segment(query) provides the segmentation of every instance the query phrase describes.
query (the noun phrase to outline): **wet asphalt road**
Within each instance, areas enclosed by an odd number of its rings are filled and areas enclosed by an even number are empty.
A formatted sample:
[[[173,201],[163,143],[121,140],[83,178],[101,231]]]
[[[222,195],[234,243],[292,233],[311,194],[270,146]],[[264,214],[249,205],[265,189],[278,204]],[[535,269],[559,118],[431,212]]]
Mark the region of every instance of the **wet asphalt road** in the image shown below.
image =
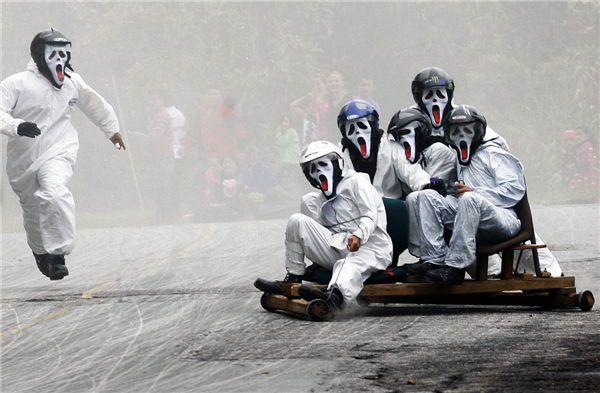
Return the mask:
[[[578,291],[591,290],[598,299],[591,312],[516,307],[390,305],[351,309],[333,322],[316,323],[262,310],[259,302],[260,294],[251,285],[256,277],[283,278],[283,241],[286,220],[133,228],[79,230],[75,252],[66,260],[72,275],[53,283],[38,272],[22,233],[2,235],[1,392],[335,392],[358,391],[381,392],[542,392],[600,391],[600,291],[599,208],[595,205],[532,206],[537,232],[558,259],[565,274],[575,276]]]

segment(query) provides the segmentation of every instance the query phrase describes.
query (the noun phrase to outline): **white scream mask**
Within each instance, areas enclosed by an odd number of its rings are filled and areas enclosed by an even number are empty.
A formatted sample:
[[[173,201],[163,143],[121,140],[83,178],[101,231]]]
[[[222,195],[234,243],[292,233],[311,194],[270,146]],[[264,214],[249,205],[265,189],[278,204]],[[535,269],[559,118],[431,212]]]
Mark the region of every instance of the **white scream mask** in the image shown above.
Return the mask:
[[[474,152],[472,148],[474,139],[476,135],[476,123],[469,123],[465,124],[452,125],[450,128],[450,135],[447,136],[458,152],[458,157],[461,164],[468,165],[470,161],[471,157]]]
[[[53,79],[58,86],[62,86],[64,82],[65,74],[65,66],[67,63],[69,58],[69,54],[71,50],[71,44],[65,45],[45,45],[45,51],[44,58]]]
[[[407,160],[414,164],[417,159],[416,130],[420,125],[420,123],[413,121],[406,126],[401,129],[398,133],[401,137],[399,143],[404,147],[405,155]]]
[[[352,142],[357,148],[361,154],[362,158],[369,159],[371,152],[371,135],[372,131],[370,123],[364,117],[359,119],[345,122],[344,127],[346,138]]]
[[[448,103],[448,96],[446,88],[424,88],[422,95],[422,101],[427,110],[429,116],[432,122],[433,128],[440,128],[442,125],[442,119],[444,111]]]
[[[312,178],[319,184],[321,189],[323,193],[327,198],[331,197],[334,193],[335,189],[334,178],[334,166],[332,162],[330,157],[324,156],[313,161],[309,163],[309,173]]]

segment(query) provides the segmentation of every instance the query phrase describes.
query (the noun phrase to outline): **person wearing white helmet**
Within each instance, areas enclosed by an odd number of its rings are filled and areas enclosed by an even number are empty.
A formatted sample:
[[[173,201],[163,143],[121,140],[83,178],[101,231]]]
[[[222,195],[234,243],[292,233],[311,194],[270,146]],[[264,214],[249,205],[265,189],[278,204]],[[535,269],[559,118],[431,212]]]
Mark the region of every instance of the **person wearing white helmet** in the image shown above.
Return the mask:
[[[271,281],[258,278],[254,285],[263,292],[281,294],[283,282],[299,283],[306,270],[305,257],[332,272],[332,278],[326,290],[318,289],[310,285],[303,284],[299,290],[300,296],[307,301],[322,299],[333,309],[341,309],[346,304],[354,300],[363,288],[363,283],[376,271],[385,269],[392,263],[392,240],[386,231],[387,221],[382,199],[366,175],[352,171],[343,171],[342,153],[335,144],[325,141],[315,141],[308,145],[301,155],[300,164],[307,179],[313,186],[321,191],[307,194],[303,197],[301,212],[291,216],[286,229],[286,268],[288,273],[284,281]]]
[[[72,106],[78,106],[94,124],[99,127],[116,147],[125,149],[119,130],[116,114],[106,100],[84,82],[80,75],[73,72],[68,74],[66,70],[71,70],[71,43],[66,36],[56,29],[50,28],[38,33],[33,39],[30,47],[32,59],[27,66],[27,70],[8,77],[1,83],[0,112],[0,133],[8,135],[7,154],[7,175],[12,188],[20,200],[28,243],[33,252],[39,270],[52,280],[59,280],[69,274],[64,257],[73,250],[75,233],[75,207],[73,197],[67,186],[73,172],[79,146],[77,132],[71,123]]]

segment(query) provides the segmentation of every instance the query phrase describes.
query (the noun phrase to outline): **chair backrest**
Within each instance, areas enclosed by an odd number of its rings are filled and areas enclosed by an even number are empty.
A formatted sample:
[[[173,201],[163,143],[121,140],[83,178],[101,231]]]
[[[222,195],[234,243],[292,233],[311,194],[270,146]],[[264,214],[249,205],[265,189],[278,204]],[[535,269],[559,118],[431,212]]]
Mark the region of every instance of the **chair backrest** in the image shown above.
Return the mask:
[[[532,216],[527,196],[527,190],[522,198],[515,207],[515,211],[521,223],[521,228],[518,234],[513,238],[494,244],[477,245],[477,249],[476,251],[477,255],[491,255],[508,248],[514,247],[529,240],[533,244],[535,244],[535,234],[534,232]]]

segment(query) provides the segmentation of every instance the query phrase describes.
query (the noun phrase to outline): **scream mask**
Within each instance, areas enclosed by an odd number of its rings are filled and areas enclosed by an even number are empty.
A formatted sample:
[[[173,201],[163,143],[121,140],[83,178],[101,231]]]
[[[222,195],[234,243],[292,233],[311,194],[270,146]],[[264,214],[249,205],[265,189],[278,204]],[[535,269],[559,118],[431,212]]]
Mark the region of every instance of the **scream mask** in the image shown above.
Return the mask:
[[[341,172],[337,157],[333,157],[329,155],[310,162],[308,165],[309,176],[314,180],[313,185],[316,184],[321,190],[327,199],[334,197],[337,184],[341,176]]]
[[[358,149],[363,159],[368,159],[371,154],[371,136],[372,130],[369,121],[365,118],[361,118],[356,120],[343,123],[345,137]]]
[[[71,44],[58,46],[56,45],[45,45],[44,59],[50,73],[50,76],[53,80],[55,85],[60,88],[64,84],[65,72],[66,67],[70,58]]]
[[[399,142],[403,147],[405,152],[406,159],[410,162],[414,164],[418,159],[420,153],[417,148],[417,134],[418,128],[422,125],[418,122],[414,121],[407,125],[401,130],[397,133],[400,137]]]
[[[462,105],[453,109],[449,114],[444,124],[444,133],[447,141],[457,152],[460,164],[465,165],[469,165],[472,157],[479,146],[483,141],[486,130],[487,122],[484,116],[474,107],[467,105]]]
[[[424,88],[422,96],[422,102],[430,118],[434,128],[440,128],[442,125],[443,114],[445,109],[448,104],[448,96],[446,88],[439,88],[436,87],[432,88]]]
[[[432,143],[431,136],[431,122],[429,116],[420,109],[411,107],[400,110],[392,117],[388,127],[388,134],[392,136],[394,140],[401,144],[404,149],[406,158],[410,163],[414,163],[418,162],[424,149]]]

